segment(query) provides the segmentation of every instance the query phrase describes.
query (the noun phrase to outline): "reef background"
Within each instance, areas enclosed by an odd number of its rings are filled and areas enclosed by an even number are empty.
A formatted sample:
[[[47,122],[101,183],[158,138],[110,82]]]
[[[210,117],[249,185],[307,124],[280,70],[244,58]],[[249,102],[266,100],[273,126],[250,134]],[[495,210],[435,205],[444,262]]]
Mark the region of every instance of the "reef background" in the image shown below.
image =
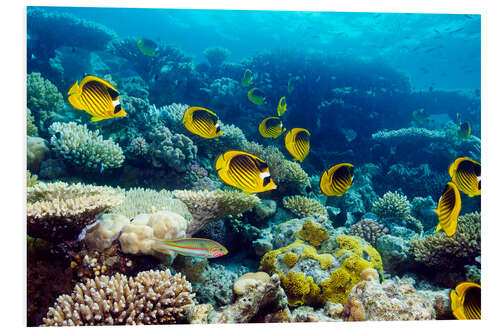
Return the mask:
[[[474,15],[446,15],[205,11],[29,7],[27,12],[28,50],[27,73],[28,251],[28,325],[206,322],[290,322],[305,321],[439,319],[451,318],[446,294],[461,280],[480,281],[480,197],[463,197],[458,233],[451,238],[434,232],[438,220],[432,212],[448,179],[448,164],[463,155],[480,162],[480,18]],[[163,288],[176,290],[159,315],[148,313],[137,305],[152,295],[137,295],[134,305],[124,304],[144,315],[140,318],[120,308],[123,317],[101,322],[91,304],[70,322],[61,309],[77,307],[79,300],[56,297],[86,289],[77,283],[97,284],[116,273],[114,286],[130,284],[123,276],[133,277],[145,285],[169,281]],[[251,197],[222,184],[212,167],[216,156],[229,149],[243,150],[264,158],[279,189]],[[87,73],[102,77],[117,87],[127,117],[91,123],[87,113],[70,108],[65,97],[69,87]],[[275,115],[277,101],[286,94],[288,109],[283,117],[286,128],[305,127],[311,132],[311,153],[301,165],[293,161],[283,145],[283,136],[275,140],[262,138],[256,129],[263,118]],[[230,250],[227,256],[209,261],[156,252],[150,245],[152,237],[196,236],[216,240]],[[207,141],[188,132],[179,122],[187,106],[202,106],[215,111],[221,120],[224,136]],[[341,198],[319,196],[317,184],[322,171],[339,162],[355,164],[355,185]],[[254,86],[263,90],[269,103],[261,106],[251,104],[240,82],[246,68],[254,74]],[[137,39],[146,37],[157,41],[159,56],[149,58],[137,49]],[[472,124],[472,136],[464,140],[457,135],[456,113]],[[417,123],[411,112],[422,107],[429,115],[428,123]],[[374,293],[384,298],[375,306],[369,302]],[[110,301],[93,297],[93,303],[101,305]],[[266,272],[254,277],[243,274],[255,271]],[[290,79],[294,90],[286,89]],[[112,10],[114,21],[107,20]],[[60,224],[61,214],[67,224]]]

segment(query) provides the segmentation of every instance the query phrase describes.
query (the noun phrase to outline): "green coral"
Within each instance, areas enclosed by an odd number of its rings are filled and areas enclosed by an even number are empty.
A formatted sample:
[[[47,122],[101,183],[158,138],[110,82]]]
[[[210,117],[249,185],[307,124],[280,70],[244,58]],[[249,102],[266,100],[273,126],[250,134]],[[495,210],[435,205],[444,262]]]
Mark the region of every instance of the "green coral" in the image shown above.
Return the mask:
[[[28,169],[27,172],[27,187],[31,187],[35,185],[37,182],[37,175],[32,175],[30,171]]]
[[[376,214],[378,217],[383,218],[389,217],[404,218],[408,217],[410,214],[410,204],[406,196],[398,193],[389,191],[390,192],[385,193],[382,198],[375,202],[372,207],[372,212]]]
[[[27,110],[27,135],[30,136],[37,136],[38,134],[38,129],[35,124],[35,119],[31,112],[31,111],[28,107]]]
[[[79,125],[74,122],[65,123],[55,122],[48,128],[51,135],[50,141],[55,150],[65,159],[71,163],[83,169],[85,169],[116,168],[121,166],[124,160],[124,155],[122,150],[119,145],[110,139],[104,140],[101,134],[99,134],[99,130],[94,131],[88,130],[86,125]]]
[[[64,100],[62,95],[58,90],[56,86],[48,80],[43,78],[40,73],[36,72],[27,75],[27,106],[34,115],[33,123],[37,125],[40,131],[45,132],[51,118],[64,107]]]
[[[283,203],[284,207],[300,218],[311,216],[315,214],[323,215],[324,216],[328,216],[326,209],[323,205],[316,200],[305,197],[305,196],[296,195],[294,196],[288,196],[283,198]]]
[[[320,246],[322,242],[329,238],[328,234],[325,227],[316,224],[311,220],[307,220],[304,224],[301,230],[296,232],[296,237],[306,241],[316,247]]]

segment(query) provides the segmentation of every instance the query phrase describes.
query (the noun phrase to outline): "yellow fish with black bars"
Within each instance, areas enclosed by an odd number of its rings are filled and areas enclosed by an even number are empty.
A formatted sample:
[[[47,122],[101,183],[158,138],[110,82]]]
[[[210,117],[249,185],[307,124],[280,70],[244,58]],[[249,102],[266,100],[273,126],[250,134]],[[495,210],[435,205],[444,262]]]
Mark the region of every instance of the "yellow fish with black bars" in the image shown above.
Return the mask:
[[[253,80],[252,73],[250,69],[246,69],[241,80],[242,86],[246,88],[253,84]]]
[[[79,85],[77,80],[67,93],[69,95],[68,100],[69,104],[76,109],[85,111],[91,115],[92,115],[91,121],[95,122],[107,119],[122,117],[126,117],[126,112],[121,106],[119,99],[119,92],[108,82],[95,76],[89,75],[82,80]]]
[[[471,126],[469,121],[464,121],[466,122],[461,123],[458,132],[459,137],[463,139],[466,139],[470,137],[471,131]]]
[[[278,103],[277,110],[278,116],[280,116],[280,117],[285,113],[287,109],[287,105],[285,96],[284,96],[282,97],[281,97]]]
[[[267,104],[267,102],[266,98],[264,94],[261,89],[255,88],[253,88],[248,91],[248,99],[253,103],[257,105],[260,105]]]
[[[272,179],[268,165],[262,159],[248,153],[240,151],[228,151],[218,156],[215,163],[215,168],[220,179],[226,184],[240,189],[247,193],[257,193],[272,190],[277,188],[277,186]]]
[[[458,221],[458,217],[461,209],[461,200],[458,188],[453,182],[448,182],[443,193],[438,202],[438,206],[436,210],[434,210],[438,216],[439,223],[436,229],[436,232],[443,229],[446,235],[450,237],[454,235],[456,231]]]
[[[328,171],[324,171],[320,179],[320,187],[321,193],[330,196],[341,196],[352,186],[354,177],[353,172],[354,169],[352,164],[348,163],[341,163],[331,167]]]
[[[212,111],[202,107],[193,106],[185,110],[184,115],[181,122],[185,125],[186,129],[192,133],[208,139],[218,137],[223,134],[220,128],[220,124],[217,115]]]
[[[462,282],[456,286],[455,290],[451,290],[449,294],[450,300],[450,306],[453,314],[457,319],[462,320],[466,320],[481,319],[481,287],[479,284],[471,282]]]
[[[308,130],[301,128],[294,128],[287,132],[285,139],[285,147],[294,158],[294,160],[297,160],[301,162],[306,158],[309,152],[310,144],[310,134]]]
[[[152,57],[158,56],[159,49],[157,45],[154,41],[149,39],[144,38],[139,40],[138,39],[137,45],[139,50],[145,55]]]
[[[481,195],[481,164],[471,159],[463,157],[459,157],[449,166],[449,174],[452,179],[452,182],[456,184],[459,190],[465,193],[470,197]]]
[[[284,132],[286,131],[286,128],[283,128],[283,124],[281,119],[278,117],[268,117],[261,121],[261,122],[258,129],[261,135],[266,138],[272,138],[276,139],[278,137]]]

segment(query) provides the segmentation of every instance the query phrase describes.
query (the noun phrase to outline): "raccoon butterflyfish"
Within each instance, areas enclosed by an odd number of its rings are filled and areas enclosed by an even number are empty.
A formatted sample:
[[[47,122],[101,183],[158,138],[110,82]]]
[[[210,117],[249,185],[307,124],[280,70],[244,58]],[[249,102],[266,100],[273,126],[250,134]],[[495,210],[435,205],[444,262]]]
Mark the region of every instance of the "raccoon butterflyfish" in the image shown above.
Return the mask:
[[[469,121],[464,121],[466,122],[461,123],[458,132],[459,137],[463,139],[469,138],[471,133],[471,126]]]
[[[415,121],[420,125],[427,125],[429,122],[428,118],[428,114],[424,111],[425,110],[421,108],[413,111],[412,114]]]
[[[71,106],[77,109],[85,111],[91,115],[92,115],[91,121],[94,122],[101,120],[126,116],[126,112],[121,106],[119,99],[119,92],[108,82],[100,78],[89,75],[83,79],[79,85],[77,80],[68,92],[68,101]]]
[[[266,98],[261,90],[257,88],[253,88],[248,91],[248,99],[253,103],[259,105],[267,104]]]
[[[353,174],[353,165],[349,163],[341,163],[331,167],[328,171],[324,171],[321,177],[320,182],[320,187],[321,193],[330,196],[341,196],[352,186],[354,177]]]
[[[277,108],[277,112],[280,117],[285,113],[287,109],[287,105],[285,96],[284,96],[280,98]]]
[[[154,245],[152,246],[158,249],[165,249],[170,250],[184,256],[190,256],[208,258],[215,258],[220,257],[227,254],[228,250],[224,246],[217,242],[209,239],[199,238],[181,238],[183,239],[163,240],[156,239]]]
[[[306,129],[300,128],[294,128],[287,132],[285,139],[285,147],[294,158],[294,160],[297,160],[301,162],[306,158],[309,152],[310,142],[310,133]]]
[[[246,69],[241,80],[241,82],[242,86],[246,88],[253,84],[253,80],[252,73],[250,69]]]
[[[481,164],[471,159],[463,157],[459,157],[449,166],[449,174],[452,179],[452,182],[456,184],[459,190],[471,197],[481,195]]]
[[[461,208],[461,200],[458,188],[453,182],[448,182],[442,195],[439,200],[437,210],[436,208],[435,212],[438,216],[439,223],[436,229],[436,232],[443,229],[447,236],[450,237],[454,235],[456,230],[458,220],[458,216],[460,212]]]
[[[137,45],[140,51],[145,55],[153,57],[158,55],[158,51],[159,51],[157,44],[152,40],[148,39],[142,39],[138,40]]]
[[[287,87],[288,94],[291,94],[294,89],[294,87],[292,83],[292,78],[289,78],[288,82]]]
[[[287,131],[286,130],[283,126],[282,120],[278,117],[268,117],[261,121],[261,122],[258,129],[261,135],[266,138],[273,138],[275,139],[280,136],[283,132]]]
[[[200,107],[191,107],[186,110],[185,111],[181,122],[185,125],[186,129],[192,133],[200,136],[206,138],[214,138],[222,135],[222,133],[217,115],[213,112],[207,109]]]
[[[450,299],[450,303],[451,309],[453,314],[457,319],[462,320],[481,319],[481,287],[479,284],[471,282],[462,282],[456,286],[455,290],[451,290],[449,295]]]
[[[271,178],[269,167],[262,159],[248,153],[240,151],[228,151],[218,156],[215,164],[215,168],[222,181],[228,185],[238,188],[248,193],[255,193],[267,191],[278,188]]]

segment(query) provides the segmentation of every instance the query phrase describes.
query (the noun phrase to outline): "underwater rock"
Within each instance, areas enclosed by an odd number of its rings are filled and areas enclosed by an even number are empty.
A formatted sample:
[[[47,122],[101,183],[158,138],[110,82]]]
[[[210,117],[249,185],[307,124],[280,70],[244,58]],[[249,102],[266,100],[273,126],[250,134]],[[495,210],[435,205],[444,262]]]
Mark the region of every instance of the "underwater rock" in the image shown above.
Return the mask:
[[[40,171],[39,175],[41,179],[57,179],[66,176],[67,172],[66,167],[62,159],[54,159],[50,158],[43,161],[40,165]]]
[[[258,221],[268,220],[269,219],[275,214],[276,214],[277,206],[276,201],[272,200],[262,200],[259,204],[254,207],[255,216],[256,216]]]
[[[40,166],[43,161],[49,157],[49,149],[47,140],[43,139],[44,138],[28,136],[27,139],[27,166],[30,171],[37,174],[40,172]]]
[[[257,239],[252,242],[252,243],[255,253],[259,258],[263,256],[264,254],[273,249],[272,243],[269,240],[265,239]]]

